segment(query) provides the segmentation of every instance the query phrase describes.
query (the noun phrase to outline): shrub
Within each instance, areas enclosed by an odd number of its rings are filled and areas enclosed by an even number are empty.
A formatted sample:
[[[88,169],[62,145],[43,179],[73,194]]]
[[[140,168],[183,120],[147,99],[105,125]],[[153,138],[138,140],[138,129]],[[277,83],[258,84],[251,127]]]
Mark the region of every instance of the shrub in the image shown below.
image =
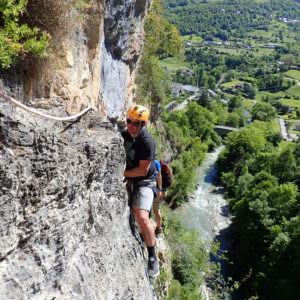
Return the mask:
[[[31,52],[36,55],[42,56],[46,54],[46,50],[49,44],[50,36],[44,31],[39,30],[37,27],[31,27],[27,24],[21,24],[20,19],[24,12],[27,4],[27,0],[21,0],[17,2],[14,0],[4,0],[0,2],[0,64],[2,68],[7,68],[11,66],[19,55]]]
[[[173,214],[168,217],[168,229],[167,238],[171,246],[172,252],[172,267],[174,279],[171,286],[169,299],[176,299],[176,295],[181,294],[179,299],[199,299],[199,287],[204,281],[203,275],[207,272],[209,272],[209,256],[201,240],[199,231],[193,230],[189,233],[184,225]],[[194,295],[190,298],[187,295]]]
[[[67,1],[53,0],[44,1],[38,0],[2,0],[0,3],[0,67],[7,68],[14,64],[18,56],[25,56],[25,54],[31,53],[37,56],[42,56],[46,55],[49,45],[55,47],[73,33],[75,28],[80,27],[84,20],[82,12],[85,7],[87,7],[91,0],[65,0]]]

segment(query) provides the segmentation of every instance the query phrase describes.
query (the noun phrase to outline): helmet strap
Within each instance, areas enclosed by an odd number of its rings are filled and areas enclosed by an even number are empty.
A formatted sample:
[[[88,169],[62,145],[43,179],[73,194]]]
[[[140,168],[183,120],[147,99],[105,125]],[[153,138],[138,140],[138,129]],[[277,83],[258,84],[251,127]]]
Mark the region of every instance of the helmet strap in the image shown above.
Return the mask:
[[[142,121],[140,121],[139,129],[138,130],[138,134],[140,134],[142,130],[143,126],[142,128]]]

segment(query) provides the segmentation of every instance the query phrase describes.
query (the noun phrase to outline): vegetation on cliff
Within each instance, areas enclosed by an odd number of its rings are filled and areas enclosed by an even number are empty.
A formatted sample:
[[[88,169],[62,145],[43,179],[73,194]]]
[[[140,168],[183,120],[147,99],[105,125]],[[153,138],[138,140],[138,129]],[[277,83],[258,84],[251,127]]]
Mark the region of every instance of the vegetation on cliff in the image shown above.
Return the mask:
[[[0,67],[6,69],[13,65],[16,61],[18,57],[23,57],[29,54],[37,56],[46,56],[49,46],[56,47],[57,41],[68,36],[74,27],[79,25],[82,21],[79,17],[79,11],[90,3],[92,0],[70,0],[66,1],[50,0],[46,1],[32,0],[2,0],[0,3]]]
[[[13,64],[18,56],[19,55],[30,51],[36,55],[45,55],[49,43],[50,37],[45,31],[41,31],[36,27],[31,27],[26,24],[21,24],[20,18],[25,12],[28,0],[15,1],[13,0],[5,0],[0,2],[0,63],[2,68],[7,68]]]
[[[172,164],[172,170],[175,176],[173,187],[169,191],[169,197],[172,204],[171,206],[174,208],[179,206],[188,200],[188,195],[194,190],[194,186],[196,179],[196,167],[200,165],[206,154],[208,149],[212,149],[221,142],[220,137],[214,132],[214,124],[216,120],[215,114],[206,108],[199,105],[191,101],[183,111],[175,111],[166,115],[163,119],[165,123],[165,128],[168,140],[172,145],[176,152],[176,158]]]

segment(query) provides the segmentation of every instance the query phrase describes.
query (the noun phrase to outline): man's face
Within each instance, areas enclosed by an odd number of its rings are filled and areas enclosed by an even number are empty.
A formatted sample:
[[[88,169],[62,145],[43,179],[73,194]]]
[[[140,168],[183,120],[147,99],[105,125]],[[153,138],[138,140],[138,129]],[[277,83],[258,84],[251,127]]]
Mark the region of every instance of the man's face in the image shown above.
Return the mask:
[[[129,134],[133,137],[137,137],[139,133],[139,130],[141,126],[141,122],[133,118],[129,117],[127,117],[127,127]]]

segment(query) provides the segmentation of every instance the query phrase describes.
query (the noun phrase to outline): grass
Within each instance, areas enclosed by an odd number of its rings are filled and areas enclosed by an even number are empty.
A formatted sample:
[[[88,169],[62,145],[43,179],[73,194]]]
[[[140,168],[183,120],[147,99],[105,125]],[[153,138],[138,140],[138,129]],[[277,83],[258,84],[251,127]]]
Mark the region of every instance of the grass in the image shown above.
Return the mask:
[[[252,107],[256,104],[255,103],[254,101],[249,99],[244,98],[242,99],[243,105],[248,111],[251,111]]]
[[[291,119],[293,120],[288,120],[288,122],[290,125],[289,133],[290,131],[290,133],[299,134],[300,132],[300,130],[296,130],[296,128],[295,130],[296,124],[300,124],[300,119]]]
[[[300,108],[300,100],[295,100],[283,98],[279,100],[284,104],[288,105],[295,108]]]
[[[182,40],[186,42],[195,42],[202,43],[203,39],[195,34],[191,34],[193,35],[188,35],[182,36]]]
[[[271,99],[274,98],[283,98],[285,95],[286,94],[282,91],[276,93],[272,93],[267,91],[258,91],[256,95],[256,100],[258,101],[262,101],[263,98],[267,96],[271,98]]]
[[[295,134],[299,134],[300,132],[300,131],[293,130],[289,130],[289,133]]]
[[[227,88],[234,87],[238,84],[242,84],[245,82],[238,80],[232,80],[232,81],[224,83],[221,84],[221,87]]]
[[[299,119],[295,119],[289,121],[292,123],[300,123],[300,118]]]
[[[245,50],[237,48],[230,48],[219,46],[214,46],[218,51],[221,55],[222,53],[226,54],[230,54],[232,55],[232,54],[236,55],[241,54],[245,52]]]
[[[271,126],[273,131],[276,132],[280,132],[280,126],[279,122],[277,118],[274,118],[271,122]]]
[[[300,96],[300,85],[295,85],[291,87],[288,91],[292,94],[298,96]]]
[[[296,70],[290,70],[284,73],[284,75],[285,75],[292,78],[297,80],[300,81],[300,71]],[[299,87],[300,89],[300,86]]]
[[[260,51],[256,52],[256,56],[270,56],[274,53],[274,49],[264,48],[259,48],[259,50]]]
[[[185,69],[188,68],[186,64],[185,63],[180,61],[173,57],[168,57],[168,58],[161,60],[159,63],[162,68],[165,68],[170,71],[176,71],[181,69]]]
[[[290,142],[288,141],[282,140],[279,144],[278,149],[279,147],[280,152],[281,151],[284,149],[286,149],[286,147],[290,145]]]
[[[251,83],[256,82],[256,78],[247,76],[239,76],[239,79],[247,83]]]
[[[252,45],[253,44],[264,46],[267,43],[274,43],[280,45],[278,46],[283,46],[287,43],[293,43],[295,40],[296,34],[290,30],[290,29],[287,24],[285,24],[273,19],[268,27],[269,29],[268,31],[264,30],[256,30],[249,32],[248,37],[253,39]],[[282,40],[280,38],[280,31],[284,31],[285,33]]]

